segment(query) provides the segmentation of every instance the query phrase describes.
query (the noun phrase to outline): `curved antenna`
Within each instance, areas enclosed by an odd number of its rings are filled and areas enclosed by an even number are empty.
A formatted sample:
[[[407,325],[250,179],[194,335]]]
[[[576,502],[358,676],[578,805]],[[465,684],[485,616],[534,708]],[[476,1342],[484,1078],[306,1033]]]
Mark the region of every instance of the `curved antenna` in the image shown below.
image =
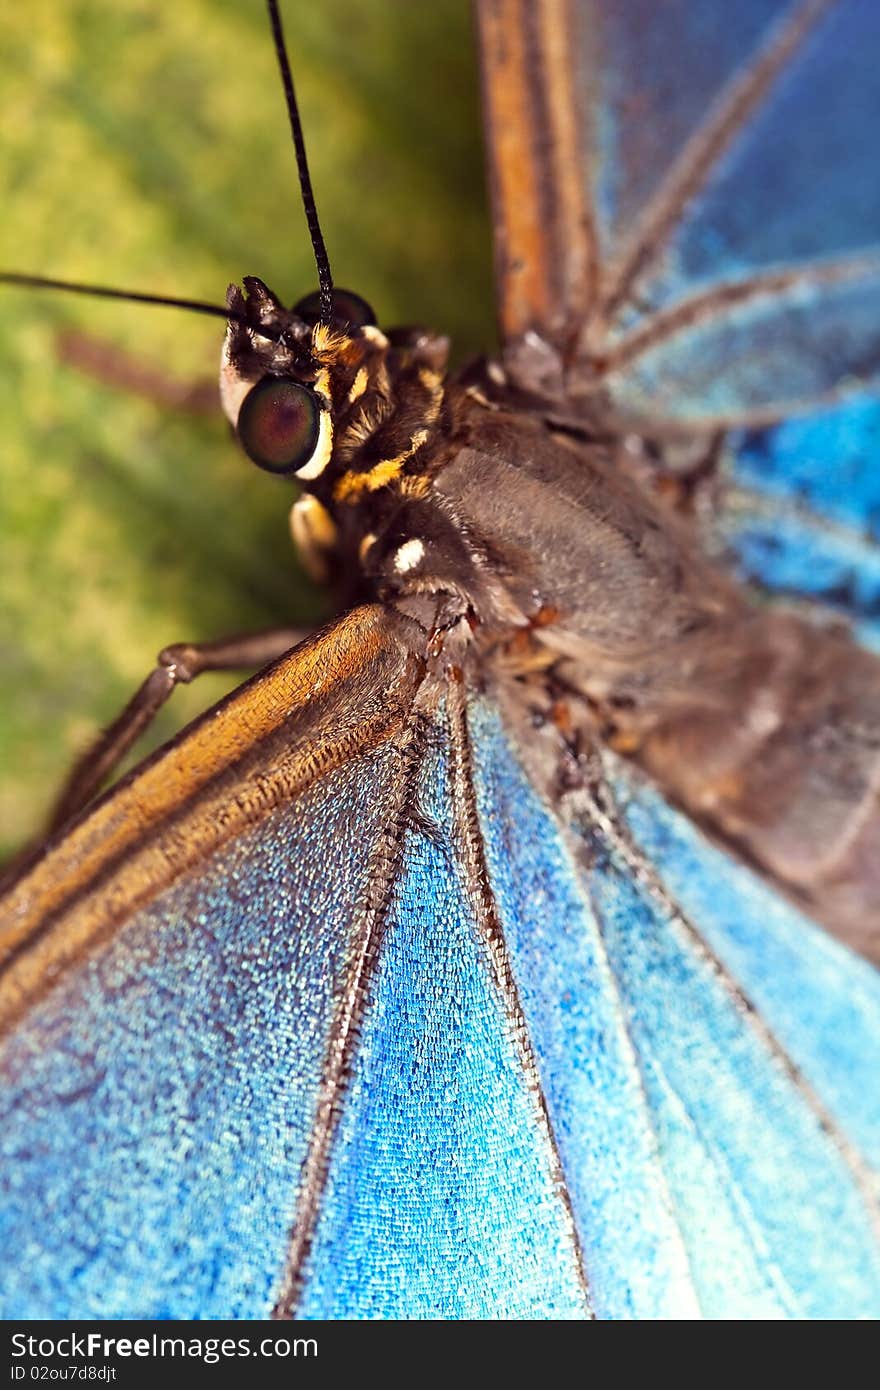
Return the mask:
[[[277,0],[267,0],[272,33],[288,111],[297,164],[301,195],[317,268],[320,294],[320,321],[326,325],[331,323],[333,302],[333,281],[328,257],[318,217],[309,171],[301,123]]]

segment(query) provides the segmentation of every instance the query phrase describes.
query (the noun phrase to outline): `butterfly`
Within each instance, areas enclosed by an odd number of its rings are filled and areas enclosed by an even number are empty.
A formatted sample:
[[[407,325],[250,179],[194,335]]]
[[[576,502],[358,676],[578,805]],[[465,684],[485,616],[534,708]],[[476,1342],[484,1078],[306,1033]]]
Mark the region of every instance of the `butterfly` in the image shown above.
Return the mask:
[[[880,990],[874,967],[806,918],[803,908],[870,952],[878,666],[844,624],[873,641],[870,436],[875,421],[876,215],[867,162],[878,21],[864,3],[749,4],[732,19],[715,8],[486,3],[479,5],[503,357],[443,375],[444,342],[431,333],[385,334],[363,302],[314,296],[290,311],[255,277],[231,293],[220,393],[242,444],[261,467],[300,476],[293,526],[308,561],[357,577],[349,611],[257,675],[65,828],[7,896],[3,987],[5,1235],[22,1260],[4,1271],[7,1316],[533,1317],[860,1316],[878,1312],[876,1065]],[[795,159],[792,131],[807,131],[808,149]]]

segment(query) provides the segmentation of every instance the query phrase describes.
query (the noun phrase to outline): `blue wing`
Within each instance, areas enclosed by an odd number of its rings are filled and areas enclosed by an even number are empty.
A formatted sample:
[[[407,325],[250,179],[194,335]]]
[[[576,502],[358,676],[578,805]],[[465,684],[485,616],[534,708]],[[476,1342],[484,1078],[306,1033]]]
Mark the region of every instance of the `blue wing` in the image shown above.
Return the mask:
[[[880,187],[872,172],[880,99],[874,74],[880,49],[880,14],[870,0],[752,0],[737,7],[675,3],[659,6],[628,0],[623,5],[598,6],[580,35],[597,75],[593,128],[594,206],[603,266],[592,331],[603,325],[610,391],[620,410],[645,418],[693,423],[767,417],[862,383],[876,385],[880,361],[877,326],[880,303]]]
[[[271,1313],[330,1316],[585,1316],[588,1307],[574,1229],[529,1049],[512,1025],[484,915],[476,911],[455,830],[448,733],[434,697],[423,710],[416,701],[418,683],[388,616],[365,623],[356,614],[216,710],[87,815],[6,900],[2,991],[2,1239],[1,1304],[6,1317],[255,1317]],[[156,799],[170,784],[173,809],[145,824]],[[134,840],[125,850],[115,838],[135,823]],[[378,634],[372,654],[351,649]],[[242,743],[226,767],[228,738]]]
[[[747,0],[735,7],[670,0],[659,6],[647,0],[592,5],[586,2],[580,40],[593,43],[591,68],[596,77],[593,142],[597,171],[594,194],[603,260],[609,265],[630,260],[648,222],[660,230],[659,206],[669,197],[673,170],[691,168],[690,191],[675,222],[666,285],[676,296],[710,284],[723,273],[750,274],[795,259],[803,261],[859,250],[875,241],[880,225],[880,191],[870,173],[880,103],[875,76],[880,17],[872,0]]]
[[[848,621],[863,644],[880,651],[880,474],[876,465],[880,450],[880,403],[865,395],[826,412],[795,418],[765,429],[732,432],[719,475],[712,483],[712,506],[701,510],[707,549],[732,564],[738,575],[756,586],[764,595],[811,607],[820,621],[835,617]]]
[[[734,7],[711,0],[617,0],[534,1],[478,0],[501,321],[506,364],[516,383],[564,401],[568,412],[611,405],[617,419],[646,432],[740,424],[756,426],[865,387],[876,390],[880,368],[880,187],[874,173],[880,97],[875,75],[880,50],[880,13],[872,0],[745,0]]]
[[[754,0],[735,6],[677,0],[661,5],[632,0],[609,6],[580,0],[573,32],[577,71],[587,75],[584,156],[599,266],[592,302],[585,306],[594,379],[621,413],[655,436],[666,428],[738,424],[726,442],[722,475],[702,516],[706,546],[767,595],[809,606],[819,617],[842,616],[867,645],[880,644],[880,490],[877,482],[880,291],[880,192],[874,153],[880,122],[880,88],[874,77],[880,52],[880,9],[870,0]],[[775,423],[796,407],[798,417]]]
[[[809,924],[745,869],[734,864],[653,793],[617,768],[620,818],[585,794],[571,804],[567,826],[562,829],[530,785],[493,710],[483,705],[473,715],[479,759],[477,783],[490,866],[576,1214],[595,1311],[601,1316],[847,1317],[876,1314],[880,1306],[880,1270],[875,1179],[880,1131],[873,1078],[880,1044],[880,981],[876,972]]]
[[[578,1240],[529,1042],[511,1009],[515,986],[503,976],[504,942],[495,941],[461,840],[455,742],[448,720],[439,711],[430,726],[430,749],[420,771],[420,825],[409,831],[402,869],[389,909],[351,1073],[350,1090],[330,1156],[322,1208],[304,1271],[298,1311],[306,1317],[583,1318],[590,1308]]]
[[[0,989],[2,1025],[2,1249],[2,1306],[5,1317],[225,1317],[267,1315],[279,1295],[300,1182],[352,955],[365,928],[382,826],[399,814],[401,782],[398,736],[414,691],[412,672],[390,619],[353,616],[226,702],[96,807],[4,901]]]
[[[705,843],[650,793],[624,784],[617,820],[595,802],[573,803],[561,820],[537,792],[492,702],[437,692],[388,670],[363,684],[355,726],[382,695],[401,708],[384,733],[267,810],[70,961],[3,1041],[3,1245],[19,1253],[0,1273],[5,1316],[179,1316],[482,1317],[855,1316],[880,1311],[880,1271],[867,1174],[880,1142],[871,1100],[880,1028],[880,986],[875,972],[780,905],[772,893]],[[266,758],[246,786],[233,778],[220,811],[226,817],[275,771]],[[285,747],[315,715],[313,709],[285,721]],[[78,829],[88,840],[100,807]]]
[[[386,747],[349,764],[245,834],[194,878],[184,879],[134,916],[104,950],[70,973],[4,1045],[2,1147],[5,1193],[1,1244],[20,1256],[3,1262],[3,1310],[6,1317],[267,1317],[276,1296],[295,1213],[298,1175],[304,1159],[333,1012],[333,995],[344,972],[353,909],[366,892],[370,848],[388,806],[390,750]]]

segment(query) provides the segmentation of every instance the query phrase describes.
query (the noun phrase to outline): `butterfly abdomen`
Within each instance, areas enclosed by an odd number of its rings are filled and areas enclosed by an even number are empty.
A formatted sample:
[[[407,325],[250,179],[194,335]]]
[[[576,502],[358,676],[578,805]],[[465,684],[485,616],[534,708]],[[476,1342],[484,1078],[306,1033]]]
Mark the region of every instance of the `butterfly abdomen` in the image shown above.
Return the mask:
[[[880,944],[880,807],[878,796],[880,717],[880,662],[839,629],[821,629],[788,614],[758,613],[744,631],[744,649],[730,653],[738,678],[731,681],[717,710],[684,710],[644,744],[643,759],[661,783],[697,817],[708,822],[794,893],[809,913],[868,955],[876,958]]]

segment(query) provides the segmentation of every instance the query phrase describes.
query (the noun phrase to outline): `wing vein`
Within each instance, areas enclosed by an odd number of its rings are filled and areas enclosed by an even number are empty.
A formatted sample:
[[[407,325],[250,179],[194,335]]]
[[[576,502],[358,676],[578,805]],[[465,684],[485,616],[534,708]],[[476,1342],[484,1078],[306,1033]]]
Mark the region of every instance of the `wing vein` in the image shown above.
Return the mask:
[[[771,34],[770,38],[745,67],[736,72],[704,120],[684,146],[655,193],[639,217],[632,234],[618,256],[607,266],[599,308],[600,323],[607,324],[627,299],[638,279],[662,252],[686,207],[703,187],[719,159],[760,106],[815,25],[837,0],[803,0]]]
[[[341,1116],[341,1099],[348,1083],[368,995],[369,983],[375,969],[388,912],[403,863],[406,836],[417,802],[419,769],[429,734],[423,717],[415,713],[409,723],[401,749],[401,769],[392,804],[388,807],[383,832],[373,849],[350,958],[339,995],[324,1062],[309,1145],[303,1161],[296,1215],[290,1234],[286,1264],[272,1316],[276,1319],[294,1318],[304,1290],[307,1268],[329,1173],[332,1146]]]
[[[551,1175],[564,1207],[566,1225],[576,1257],[578,1277],[585,1306],[590,1318],[595,1317],[583,1249],[574,1214],[574,1208],[532,1042],[506,944],[497,904],[492,886],[475,793],[472,757],[464,688],[460,680],[453,679],[448,682],[447,705],[449,715],[454,812],[466,870],[466,885],[474,907],[478,929],[483,939],[496,988],[505,1006],[512,1039],[551,1154]]]
[[[727,967],[635,844],[624,824],[607,775],[603,771],[599,793],[591,798],[591,813],[611,848],[626,866],[636,881],[665,912],[698,956],[712,972],[725,993],[791,1082],[813,1114],[821,1130],[831,1139],[849,1169],[873,1226],[880,1236],[880,1205],[874,1175],[857,1150],[841,1130],[835,1118],[813,1088],[801,1069],[764,1020],[757,1006],[735,980]]]
[[[645,319],[638,327],[615,342],[602,360],[603,373],[618,371],[630,365],[643,355],[677,334],[724,316],[728,311],[756,300],[777,298],[782,299],[788,292],[844,284],[880,274],[880,256],[867,254],[826,261],[809,262],[782,270],[765,272],[744,279],[717,283],[706,291],[685,297]],[[600,389],[602,383],[597,381],[595,389]]]

